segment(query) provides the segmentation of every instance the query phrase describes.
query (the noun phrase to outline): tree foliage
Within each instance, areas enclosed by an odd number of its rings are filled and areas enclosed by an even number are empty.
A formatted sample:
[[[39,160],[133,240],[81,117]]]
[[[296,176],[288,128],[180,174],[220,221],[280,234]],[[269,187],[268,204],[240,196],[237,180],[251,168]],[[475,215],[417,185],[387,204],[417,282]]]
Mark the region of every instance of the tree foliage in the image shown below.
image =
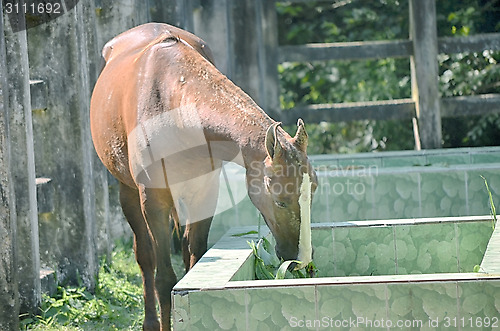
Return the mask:
[[[388,59],[361,61],[328,61],[283,63],[279,67],[281,90],[280,100],[283,110],[305,104],[385,100],[411,97],[410,59]],[[375,40],[407,39],[409,34],[408,17],[408,0],[338,0],[331,1],[296,3],[277,3],[279,26],[279,41],[281,45],[288,45],[321,42],[343,42]],[[412,126],[408,121],[360,121],[347,123],[321,123],[317,125],[308,125],[308,131],[311,138],[310,153],[357,152],[386,149],[391,150],[412,149],[414,145]],[[500,52],[486,51],[482,53],[439,55],[439,73],[440,91],[442,97],[500,92],[500,71],[499,66]],[[498,20],[500,0],[458,0],[453,2],[436,1],[438,36],[463,36],[486,32],[496,32],[500,30]],[[443,119],[443,135],[445,147],[492,145],[500,143],[499,131],[500,119],[497,114],[480,117]]]

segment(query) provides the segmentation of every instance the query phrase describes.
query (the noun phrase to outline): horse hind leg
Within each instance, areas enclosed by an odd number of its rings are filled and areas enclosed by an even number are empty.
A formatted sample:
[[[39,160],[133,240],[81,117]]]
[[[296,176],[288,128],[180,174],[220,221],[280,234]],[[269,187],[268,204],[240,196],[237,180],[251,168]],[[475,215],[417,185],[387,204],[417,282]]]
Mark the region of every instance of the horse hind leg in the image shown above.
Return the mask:
[[[139,193],[137,190],[121,183],[120,186],[120,200],[122,208],[126,218],[132,229],[134,234],[134,248],[136,259],[141,271],[143,282],[143,291],[145,306],[145,317],[143,325],[143,329],[147,331],[156,331],[160,329],[156,308],[155,287],[155,283],[154,274],[156,266],[156,259],[153,245],[146,222],[142,214]]]
[[[154,250],[156,254],[156,271],[155,284],[157,296],[160,304],[161,330],[170,330],[171,302],[171,291],[177,280],[175,273],[172,266],[170,252],[171,246],[171,231],[169,221],[169,217],[173,204],[171,196],[167,189],[156,189],[141,187],[140,192],[141,206],[143,214],[151,233]]]

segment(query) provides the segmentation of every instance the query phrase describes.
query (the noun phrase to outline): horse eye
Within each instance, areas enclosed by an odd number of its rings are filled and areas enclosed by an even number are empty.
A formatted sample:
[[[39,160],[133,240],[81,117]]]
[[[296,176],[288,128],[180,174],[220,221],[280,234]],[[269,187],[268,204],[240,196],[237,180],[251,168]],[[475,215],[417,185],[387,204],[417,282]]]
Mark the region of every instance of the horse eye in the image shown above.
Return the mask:
[[[284,202],[280,201],[275,201],[275,205],[276,203],[277,207],[282,208],[286,208],[287,206],[288,205]]]

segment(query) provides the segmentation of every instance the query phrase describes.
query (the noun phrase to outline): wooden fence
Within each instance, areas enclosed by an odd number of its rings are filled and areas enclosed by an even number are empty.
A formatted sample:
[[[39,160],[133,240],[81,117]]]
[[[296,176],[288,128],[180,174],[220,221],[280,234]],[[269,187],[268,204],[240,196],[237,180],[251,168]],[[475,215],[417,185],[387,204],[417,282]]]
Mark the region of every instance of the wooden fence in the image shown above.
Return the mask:
[[[409,0],[409,17],[410,25],[409,38],[405,40],[393,40],[338,43],[320,43],[292,46],[278,46],[276,4],[276,0],[236,1],[222,1],[206,0],[189,10],[195,13],[187,27],[211,44],[217,60],[227,61],[218,64],[221,70],[253,97],[272,116],[286,124],[294,124],[300,116],[308,123],[349,121],[369,119],[382,120],[396,119],[413,121],[416,149],[442,147],[441,118],[446,117],[481,115],[500,112],[500,94],[490,94],[461,97],[440,98],[438,91],[438,66],[437,57],[440,53],[481,52],[485,50],[500,50],[500,32],[462,37],[437,37],[435,0]],[[412,90],[411,98],[380,101],[306,105],[286,110],[279,109],[279,83],[277,68],[278,63],[336,60],[361,60],[382,58],[410,58]],[[294,3],[308,2],[308,0],[287,0]]]
[[[186,28],[203,38],[211,46],[219,69],[240,86],[276,119],[292,125],[299,116],[309,122],[332,121],[347,121],[359,119],[413,119],[418,144],[425,148],[439,147],[441,143],[441,117],[466,116],[500,111],[500,96],[490,95],[439,99],[437,85],[437,54],[500,49],[500,33],[460,38],[437,38],[434,0],[410,0],[411,31],[409,40],[278,46],[276,0],[237,1],[233,0],[121,0],[63,1],[74,5],[65,14],[51,21],[28,30],[16,30],[12,27],[25,24],[24,15],[11,16],[3,10],[0,24],[0,330],[17,330],[19,311],[34,311],[39,303],[42,289],[50,278],[43,275],[56,273],[60,282],[82,281],[89,288],[94,288],[99,256],[109,254],[114,238],[128,233],[118,203],[116,182],[110,178],[94,153],[90,137],[88,112],[90,96],[100,67],[100,50],[106,41],[122,31],[148,21],[165,22]],[[277,65],[282,62],[364,58],[411,57],[413,94],[411,99],[358,103],[312,105],[284,111],[280,109]]]

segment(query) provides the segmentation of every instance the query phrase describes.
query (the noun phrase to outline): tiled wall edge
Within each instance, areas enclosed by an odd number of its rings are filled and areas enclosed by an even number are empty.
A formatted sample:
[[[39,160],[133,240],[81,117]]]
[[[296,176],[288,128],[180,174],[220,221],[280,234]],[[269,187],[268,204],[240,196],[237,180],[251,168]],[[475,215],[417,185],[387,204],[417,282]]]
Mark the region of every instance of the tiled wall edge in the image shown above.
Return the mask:
[[[487,273],[500,273],[500,231],[499,224],[497,223],[494,230],[484,255],[483,260],[480,266],[480,271]]]

